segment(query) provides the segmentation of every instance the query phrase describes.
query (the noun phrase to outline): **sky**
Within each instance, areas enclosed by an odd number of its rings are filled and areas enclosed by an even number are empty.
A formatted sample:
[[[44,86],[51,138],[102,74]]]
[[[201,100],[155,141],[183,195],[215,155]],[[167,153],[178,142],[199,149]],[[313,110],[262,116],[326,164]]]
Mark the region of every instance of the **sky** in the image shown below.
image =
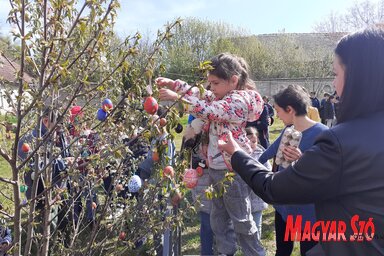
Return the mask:
[[[156,34],[158,29],[163,29],[165,24],[178,18],[195,17],[205,20],[221,22],[224,22],[236,28],[240,27],[251,34],[261,34],[276,33],[284,31],[287,33],[302,33],[313,32],[313,28],[315,23],[326,19],[330,12],[343,13],[355,2],[361,2],[364,0],[241,0],[160,0],[120,0],[121,8],[118,13],[118,17],[116,25],[116,31],[122,37],[128,36],[138,31],[144,34]],[[0,0],[0,31],[3,36],[9,31],[9,25],[5,22],[10,8],[9,4],[9,0]],[[378,0],[372,0],[374,3]]]

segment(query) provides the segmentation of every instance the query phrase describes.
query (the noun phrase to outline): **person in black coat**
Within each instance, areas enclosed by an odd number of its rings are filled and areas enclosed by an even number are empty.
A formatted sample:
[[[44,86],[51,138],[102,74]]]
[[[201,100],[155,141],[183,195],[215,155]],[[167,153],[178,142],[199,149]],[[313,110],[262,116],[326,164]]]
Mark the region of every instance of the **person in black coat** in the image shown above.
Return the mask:
[[[231,154],[232,167],[242,178],[265,202],[275,204],[292,204],[315,203],[316,218],[326,224],[336,223],[335,229],[309,230],[310,239],[314,239],[318,230],[320,243],[306,255],[384,255],[384,155],[384,137],[380,135],[384,126],[384,71],[384,31],[379,29],[367,29],[341,38],[335,50],[334,68],[335,76],[334,83],[335,89],[340,98],[337,125],[319,135],[314,145],[303,154],[299,151],[286,148],[283,152],[286,158],[299,159],[282,172],[272,173],[254,159],[242,151],[229,135],[226,140],[219,140],[219,148]]]
[[[316,107],[320,112],[320,102],[316,96],[316,93],[315,92],[311,92],[310,95],[311,103],[312,107]]]
[[[258,120],[251,122],[247,122],[246,127],[254,127],[257,129],[258,135],[259,144],[265,149],[269,147],[270,144],[269,139],[269,122],[270,124],[269,117],[269,113],[268,108],[266,104],[263,105],[263,110]]]
[[[267,96],[263,96],[262,98],[264,102],[264,103],[267,107],[268,109],[268,113],[270,120],[269,119],[269,124],[270,126],[273,125],[274,121],[274,110],[273,106],[269,103],[269,98]]]
[[[329,127],[332,127],[334,124],[335,116],[334,103],[333,105],[334,96],[330,95],[324,103],[323,106],[323,119],[325,120],[325,124]]]

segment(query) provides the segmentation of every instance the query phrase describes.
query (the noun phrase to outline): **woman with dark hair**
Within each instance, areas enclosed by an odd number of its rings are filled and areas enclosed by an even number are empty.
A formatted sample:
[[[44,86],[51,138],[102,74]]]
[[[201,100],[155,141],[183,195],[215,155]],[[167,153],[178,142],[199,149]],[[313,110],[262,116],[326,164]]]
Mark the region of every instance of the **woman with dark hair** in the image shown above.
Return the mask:
[[[314,121],[309,118],[307,114],[307,110],[311,103],[309,95],[301,86],[295,85],[290,85],[273,96],[275,108],[277,115],[287,127],[292,126],[289,130],[293,128],[302,134],[302,138],[297,146],[286,146],[288,153],[294,157],[286,160],[290,161],[297,160],[301,154],[307,150],[313,145],[316,138],[321,132],[329,128],[324,125]],[[289,215],[296,217],[298,215],[302,216],[303,223],[309,222],[313,224],[316,222],[314,204],[294,204],[296,205],[275,204],[275,224],[276,256],[284,256],[291,255],[294,245],[293,241],[284,240],[287,217]],[[276,157],[280,143],[283,139],[284,143],[283,135],[286,129],[284,129],[281,134],[268,148],[259,158],[260,163],[264,164],[271,158]],[[316,241],[300,241],[300,253],[304,256],[306,252],[316,245]],[[277,157],[275,163],[278,164],[276,170],[280,172],[284,170],[283,164],[279,163]],[[305,227],[302,224],[302,229]]]
[[[314,203],[317,219],[323,221],[323,225],[336,223],[338,228],[310,229],[309,234],[311,239],[315,239],[317,231],[319,235],[320,246],[315,246],[310,252],[322,253],[326,255],[384,255],[384,170],[384,137],[380,135],[384,126],[384,31],[379,29],[367,29],[362,31],[342,37],[336,48],[333,67],[335,75],[334,83],[335,89],[340,98],[338,117],[338,124],[320,135],[313,146],[308,150],[295,162],[282,172],[273,173],[268,171],[258,162],[250,157],[239,148],[230,135],[226,141],[219,140],[219,149],[232,154],[231,160],[233,168],[255,192],[259,196],[268,203],[298,204]]]

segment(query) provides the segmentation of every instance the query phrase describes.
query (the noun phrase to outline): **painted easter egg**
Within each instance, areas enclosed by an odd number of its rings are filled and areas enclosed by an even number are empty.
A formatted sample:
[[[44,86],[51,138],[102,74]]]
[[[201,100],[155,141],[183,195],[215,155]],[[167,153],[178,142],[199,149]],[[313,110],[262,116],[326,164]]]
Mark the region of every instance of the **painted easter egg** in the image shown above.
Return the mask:
[[[113,109],[113,104],[111,100],[109,99],[105,99],[102,103],[102,108],[105,112],[109,112],[108,111]]]
[[[128,188],[129,192],[134,193],[138,192],[142,186],[142,182],[139,176],[138,175],[134,175],[129,179],[128,184]]]
[[[152,115],[156,113],[159,107],[157,102],[155,98],[151,96],[150,96],[148,97],[147,97],[144,103],[144,109],[147,113]]]
[[[101,109],[98,109],[97,114],[97,119],[100,121],[105,121],[107,117],[107,111],[106,113],[103,109],[99,108]]]
[[[187,188],[192,189],[197,186],[198,180],[198,175],[196,170],[194,169],[186,169],[184,173],[183,180]]]

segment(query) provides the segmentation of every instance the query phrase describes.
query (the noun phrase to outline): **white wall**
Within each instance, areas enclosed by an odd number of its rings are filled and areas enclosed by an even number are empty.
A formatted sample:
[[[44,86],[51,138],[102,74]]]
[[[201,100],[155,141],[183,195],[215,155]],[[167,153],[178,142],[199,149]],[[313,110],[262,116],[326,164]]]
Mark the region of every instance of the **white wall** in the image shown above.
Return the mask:
[[[0,114],[4,114],[8,111],[12,111],[12,109],[9,104],[8,101],[8,97],[5,92],[6,90],[5,88],[7,88],[7,90],[11,94],[11,98],[15,103],[16,101],[17,88],[12,88],[9,84],[8,86],[2,83],[0,85]]]
[[[325,92],[329,93],[333,93],[334,89],[332,84],[333,78],[309,78],[307,79],[283,79],[267,80],[255,81],[258,92],[263,96],[272,96],[289,85],[294,84],[302,86],[306,88],[310,92],[315,91],[318,98],[322,98]]]

